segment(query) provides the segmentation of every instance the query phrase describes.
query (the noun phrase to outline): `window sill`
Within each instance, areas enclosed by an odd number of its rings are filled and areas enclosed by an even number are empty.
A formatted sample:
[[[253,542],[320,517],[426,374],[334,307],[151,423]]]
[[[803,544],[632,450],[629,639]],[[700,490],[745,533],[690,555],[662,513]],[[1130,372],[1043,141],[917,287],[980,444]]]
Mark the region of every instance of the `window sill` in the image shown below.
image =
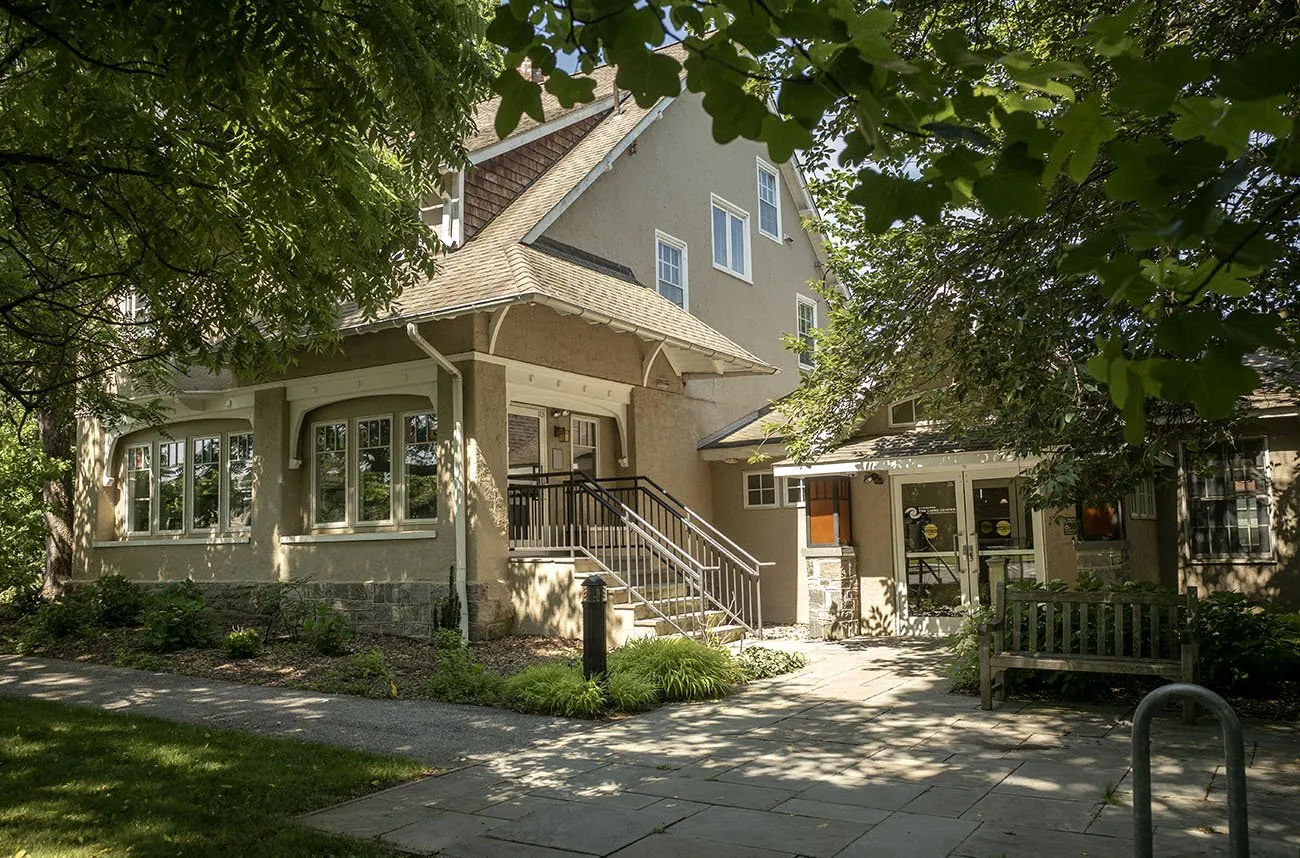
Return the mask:
[[[752,286],[753,282],[752,276],[739,274],[733,270],[720,265],[714,262],[712,268],[742,282]]]
[[[784,246],[785,243],[783,239],[780,235],[774,235],[760,229],[759,232],[760,236],[764,237],[780,245]]]
[[[400,531],[353,533],[328,533],[280,536],[280,544],[285,545],[344,542],[389,541],[435,539],[438,535],[436,530],[425,530],[421,531]]]
[[[1278,559],[1272,555],[1223,555],[1225,556],[1197,557],[1188,558],[1187,562],[1193,565],[1220,565],[1224,564],[1235,565],[1277,565]]]
[[[173,546],[222,545],[249,544],[251,540],[250,535],[243,535],[209,536],[204,537],[192,536],[159,537],[131,536],[116,540],[100,541],[92,541],[92,547],[97,549],[102,548],[154,546]]]

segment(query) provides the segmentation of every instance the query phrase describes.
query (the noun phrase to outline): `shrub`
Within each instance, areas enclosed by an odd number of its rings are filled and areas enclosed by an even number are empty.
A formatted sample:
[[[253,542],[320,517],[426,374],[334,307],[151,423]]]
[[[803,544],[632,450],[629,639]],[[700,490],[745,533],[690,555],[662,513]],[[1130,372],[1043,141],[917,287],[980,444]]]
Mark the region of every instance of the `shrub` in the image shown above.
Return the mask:
[[[395,677],[388,665],[383,650],[377,647],[356,654],[352,660],[352,667],[355,674],[361,681],[360,693],[367,697],[380,698],[395,698],[399,695]]]
[[[1264,603],[1252,601],[1236,592],[1217,592],[1203,600],[1198,607],[1198,622],[1201,683],[1224,694],[1250,695],[1264,691],[1275,681],[1295,675],[1300,665],[1300,649],[1292,639],[1294,632],[1287,617]]]
[[[310,613],[310,604],[303,598],[302,589],[310,582],[309,577],[299,580],[261,584],[254,589],[250,598],[250,608],[262,630],[263,643],[268,642],[278,629],[291,636],[296,636]]]
[[[337,656],[344,653],[347,643],[356,637],[355,629],[345,616],[326,606],[322,605],[317,607],[314,615],[307,618],[303,625],[303,633],[309,644],[319,653],[326,656]]]
[[[653,709],[659,702],[659,689],[655,682],[646,676],[637,673],[613,672],[608,676],[608,688],[609,696],[614,707],[625,712],[638,712]]]
[[[110,628],[132,626],[139,623],[144,610],[147,599],[146,593],[139,585],[117,574],[112,574],[101,578],[88,587],[90,600],[94,608],[97,620],[103,626]]]
[[[722,696],[745,678],[728,651],[683,638],[649,638],[633,641],[609,654],[609,670],[611,675],[618,673],[637,674],[654,683],[664,701],[713,699]]]
[[[94,611],[84,593],[70,592],[57,602],[43,602],[35,611],[24,618],[19,636],[18,648],[20,652],[32,652],[49,646],[61,640],[83,635],[94,625]]]
[[[206,600],[200,588],[193,581],[188,580],[171,585],[164,593],[148,601],[144,616],[144,637],[148,647],[161,652],[170,652],[186,648],[206,646],[212,639],[213,630],[209,621]]]
[[[501,701],[503,695],[504,679],[473,659],[471,651],[462,641],[458,631],[440,628],[435,635],[434,645],[437,670],[427,684],[426,691],[432,698],[446,702],[467,704],[492,705]]]
[[[529,666],[505,680],[504,689],[509,706],[522,712],[594,719],[604,711],[606,702],[604,689],[598,679],[585,680],[580,667],[560,662],[551,662]]]
[[[955,657],[949,668],[949,676],[952,681],[951,691],[958,693],[976,693],[979,689],[979,660],[980,626],[994,618],[994,610],[990,607],[976,608],[968,612],[957,632],[949,638],[946,644]]]
[[[224,641],[224,650],[230,657],[240,659],[256,657],[260,652],[262,645],[262,637],[260,632],[256,629],[240,627],[229,632]]]
[[[772,649],[760,646],[748,646],[734,657],[746,681],[750,681],[785,674],[805,667],[808,662],[805,654]]]

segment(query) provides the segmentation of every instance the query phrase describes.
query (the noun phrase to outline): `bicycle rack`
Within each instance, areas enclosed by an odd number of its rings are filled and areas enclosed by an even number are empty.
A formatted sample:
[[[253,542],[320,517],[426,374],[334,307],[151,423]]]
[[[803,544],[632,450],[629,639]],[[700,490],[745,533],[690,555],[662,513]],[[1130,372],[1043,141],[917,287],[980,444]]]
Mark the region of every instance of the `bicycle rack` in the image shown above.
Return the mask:
[[[1174,683],[1154,690],[1143,699],[1137,708],[1133,719],[1132,742],[1134,781],[1133,813],[1134,827],[1134,855],[1138,858],[1153,858],[1153,839],[1151,805],[1150,742],[1150,721],[1155,708],[1170,697],[1191,697],[1215,714],[1223,730],[1228,787],[1229,851],[1230,858],[1249,858],[1249,836],[1247,826],[1247,810],[1244,745],[1240,723],[1234,711],[1222,697],[1205,687],[1189,683]]]

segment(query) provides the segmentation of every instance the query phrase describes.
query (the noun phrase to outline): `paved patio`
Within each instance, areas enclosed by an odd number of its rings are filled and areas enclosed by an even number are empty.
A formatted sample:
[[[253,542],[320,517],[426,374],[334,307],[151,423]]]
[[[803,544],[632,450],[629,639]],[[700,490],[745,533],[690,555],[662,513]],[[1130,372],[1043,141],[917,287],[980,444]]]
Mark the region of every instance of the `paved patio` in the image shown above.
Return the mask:
[[[309,815],[304,820],[325,829],[386,842],[419,854],[572,858],[577,854],[637,858],[694,856],[910,856],[1090,856],[1132,856],[1129,710],[1007,703],[990,713],[979,711],[976,699],[946,694],[942,650],[932,642],[861,640],[807,646],[813,665],[793,676],[764,681],[723,702],[673,707],[587,730]],[[1212,717],[1189,729],[1171,711],[1152,727],[1156,855],[1227,855],[1225,784],[1221,736]],[[1252,856],[1296,856],[1300,854],[1300,727],[1246,723]]]

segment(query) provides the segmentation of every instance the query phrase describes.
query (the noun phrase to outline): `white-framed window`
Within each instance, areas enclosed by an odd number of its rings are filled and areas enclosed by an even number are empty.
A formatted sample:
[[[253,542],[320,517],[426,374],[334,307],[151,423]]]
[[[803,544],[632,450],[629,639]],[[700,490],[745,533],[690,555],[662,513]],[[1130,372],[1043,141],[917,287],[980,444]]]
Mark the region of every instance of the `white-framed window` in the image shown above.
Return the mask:
[[[230,530],[248,529],[251,518],[253,452],[253,436],[250,431],[163,439],[127,446],[125,454],[125,525],[128,536],[155,534],[213,533],[223,528]]]
[[[1131,519],[1156,519],[1156,508],[1154,484],[1152,480],[1144,480],[1135,486],[1134,491],[1127,500],[1127,510]]]
[[[222,472],[221,465],[221,436],[191,438],[192,481],[190,529],[196,531],[217,529],[220,518]]]
[[[772,508],[778,506],[778,499],[776,478],[771,471],[745,471],[744,476],[744,508]]]
[[[1186,468],[1187,533],[1190,556],[1195,560],[1222,558],[1259,558],[1273,555],[1268,449],[1263,438],[1250,438],[1217,445],[1193,459],[1184,449],[1184,464]]]
[[[782,505],[788,507],[801,507],[805,505],[804,480],[800,477],[781,477],[782,489]]]
[[[683,309],[688,309],[688,287],[687,244],[657,229],[655,235],[656,281],[658,293]]]
[[[402,516],[405,521],[436,522],[438,499],[438,470],[437,425],[436,415],[431,412],[419,412],[402,415],[404,430],[401,486],[403,499]]]
[[[780,185],[779,174],[776,168],[766,162],[760,156],[757,160],[758,227],[761,234],[779,243],[783,242],[780,213]]]
[[[128,533],[148,533],[152,530],[153,468],[152,444],[129,446],[126,451],[126,527]]]
[[[749,239],[749,213],[715,195],[711,195],[712,250],[714,267],[731,274],[747,282],[751,282],[751,271]]]
[[[421,216],[424,223],[435,232],[442,244],[449,249],[457,248],[463,241],[463,217],[464,175],[463,171],[448,171],[441,174],[438,188],[421,208]]]
[[[813,332],[817,325],[817,306],[815,301],[800,295],[796,297],[797,313],[797,335],[803,345],[798,355],[798,361],[801,368],[808,369],[813,368],[814,358],[814,343]]]
[[[437,419],[433,411],[420,411],[397,414],[381,414],[325,421],[313,424],[313,484],[312,521],[314,527],[376,526],[416,522],[427,523],[437,521],[438,487]],[[402,429],[394,433],[394,424]]]
[[[929,418],[926,400],[919,396],[906,399],[893,403],[889,407],[889,424],[891,428],[900,428],[913,427],[925,422]]]
[[[358,522],[371,524],[392,522],[393,517],[392,418],[388,416],[361,417],[356,420],[357,457],[356,461],[357,513]]]
[[[247,529],[251,523],[251,512],[253,461],[254,446],[252,432],[230,433],[227,440],[227,455],[226,459],[228,496],[226,520],[229,530]]]
[[[571,457],[573,470],[580,471],[594,478],[598,476],[597,469],[598,423],[594,418],[573,415],[571,419]]]
[[[312,476],[313,486],[312,521],[315,526],[345,526],[348,521],[347,461],[348,457],[348,420],[337,420],[312,424]]]

